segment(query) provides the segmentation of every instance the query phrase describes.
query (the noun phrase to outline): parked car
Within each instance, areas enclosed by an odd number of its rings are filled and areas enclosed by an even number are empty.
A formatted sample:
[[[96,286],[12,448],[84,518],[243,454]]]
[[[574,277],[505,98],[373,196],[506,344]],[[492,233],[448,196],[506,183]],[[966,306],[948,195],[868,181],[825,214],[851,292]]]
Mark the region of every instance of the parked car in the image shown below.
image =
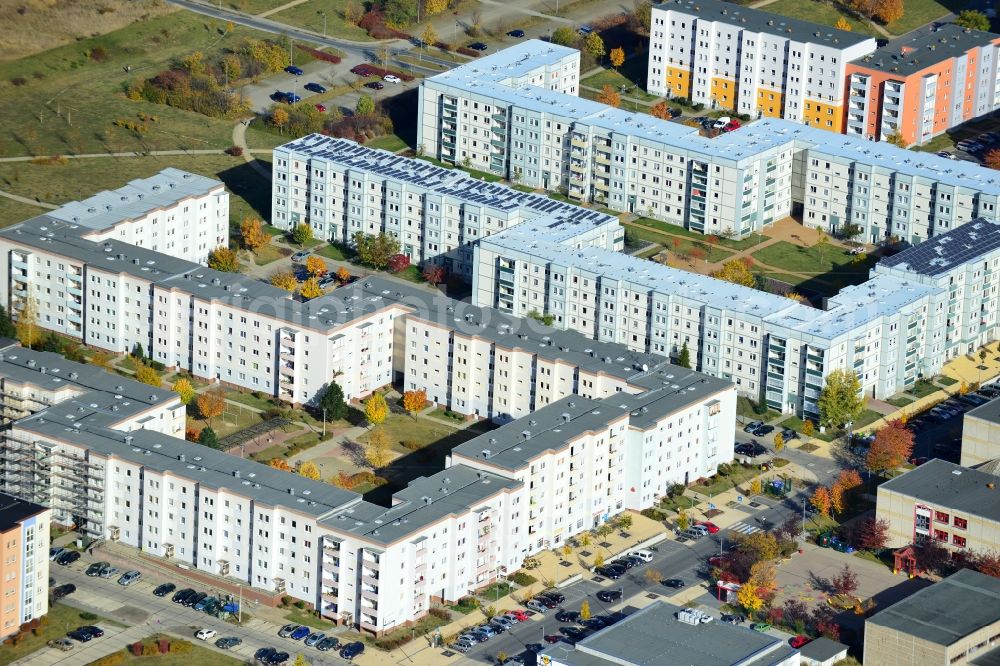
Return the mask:
[[[242,644],[242,639],[238,637],[221,637],[215,643],[216,647],[225,650],[231,649]]]
[[[154,589],[153,594],[159,597],[163,597],[172,592],[176,589],[176,585],[172,583],[163,583]]]
[[[574,623],[580,620],[580,613],[577,611],[561,610],[555,616],[556,620],[563,623]]]
[[[761,426],[764,425],[762,421],[752,421],[742,428],[744,432],[750,434],[755,434],[756,429]]]
[[[209,596],[195,604],[194,609],[195,610],[200,612],[207,611],[205,610],[219,601],[214,597]]]
[[[192,607],[194,606],[208,596],[205,592],[198,592],[195,594],[187,597],[181,604],[187,607]]]
[[[593,28],[591,26],[584,24],[586,25],[581,25],[578,29],[578,33],[583,36],[586,36],[593,32]]]
[[[289,104],[293,104],[301,101],[301,97],[293,92],[286,92],[284,102]]]
[[[769,434],[776,429],[772,426],[764,424],[764,425],[759,426],[753,434],[757,436],[765,436]]]
[[[487,624],[482,624],[484,625],[480,625],[473,630],[475,632],[485,634],[489,638],[496,636],[498,632],[493,628]]]
[[[468,49],[469,48],[477,51],[484,52],[488,50],[488,46],[484,43],[480,42],[475,42],[468,45]]]
[[[216,636],[218,632],[214,629],[208,628],[201,628],[195,635],[196,638],[200,640],[206,641]]]
[[[702,527],[706,529],[708,533],[713,534],[718,533],[720,528],[713,523],[709,521],[697,521],[695,524],[696,527]]]
[[[304,644],[311,647],[316,645],[327,637],[324,632],[320,632],[316,631],[309,634],[304,640]]]
[[[68,651],[73,649],[75,645],[69,638],[57,638],[48,641],[46,646],[63,651]]]
[[[504,630],[508,630],[513,627],[516,621],[509,618],[503,615],[498,615],[491,619],[491,624],[498,624],[502,626]]]
[[[384,88],[384,84],[379,81],[373,81],[365,84],[366,87],[371,89],[380,90]]]
[[[62,599],[76,591],[76,586],[73,584],[65,584],[60,586],[56,587],[51,590],[51,596],[53,600]]]
[[[319,94],[325,93],[328,90],[323,86],[314,82],[309,82],[304,87],[305,89]]]
[[[284,663],[291,657],[288,652],[281,651],[275,653],[269,658],[267,663],[272,665],[276,665]]]
[[[87,632],[80,629],[76,629],[67,633],[67,637],[75,640],[81,642],[88,642],[93,639],[93,636]]]
[[[789,640],[789,643],[792,648],[799,649],[813,640],[806,636],[802,635],[797,635]]]
[[[587,631],[581,627],[571,626],[561,627],[560,632],[565,636],[573,641],[578,641],[587,636]]]
[[[69,551],[67,548],[61,547],[54,547],[50,548],[49,555],[49,560],[53,561],[57,560],[60,556]]]
[[[712,129],[719,130],[723,130],[731,121],[732,123],[732,118],[726,116],[722,116],[717,119],[712,125]]]
[[[325,638],[316,645],[317,650],[322,651],[327,651],[335,649],[339,646],[339,640],[335,637],[330,636]]]
[[[723,623],[735,625],[741,624],[745,621],[745,617],[741,615],[735,614],[723,614],[720,619]]]
[[[261,662],[266,663],[271,656],[277,653],[276,649],[272,647],[265,647],[257,650],[254,655],[255,659]]]
[[[733,119],[722,128],[722,132],[728,132],[733,131],[740,128],[741,124],[739,120]]]
[[[293,640],[301,640],[307,637],[310,633],[309,627],[303,626],[299,626],[291,633],[289,637]]]
[[[520,29],[517,29],[507,32],[508,36],[516,38],[522,38],[525,36],[525,32]]]
[[[781,432],[782,440],[786,443],[799,438],[798,433],[794,430],[790,429],[786,429]]]
[[[302,250],[297,252],[292,255],[292,262],[303,262],[311,255],[311,251],[307,250]]]
[[[104,636],[104,631],[100,627],[92,625],[85,625],[77,628],[80,630],[85,631],[89,634],[94,638],[99,638]]]
[[[619,590],[602,590],[596,593],[596,597],[601,601],[608,603],[614,602],[622,598],[622,592]]]
[[[118,568],[106,563],[101,569],[98,574],[99,577],[107,579],[117,576],[121,572]]]
[[[546,635],[543,638],[546,643],[553,644],[563,641],[563,636],[559,634],[552,634]]]
[[[595,631],[599,630],[611,624],[611,620],[606,617],[602,616],[594,616],[582,622],[584,626]]]
[[[764,622],[758,622],[753,624],[752,624],[750,628],[755,631],[763,633],[771,630],[772,626],[768,623]]]
[[[96,577],[98,576],[103,568],[111,565],[106,562],[98,562],[92,564],[86,569],[85,573],[87,576]]]
[[[547,607],[540,602],[534,599],[530,599],[525,603],[525,607],[533,611],[544,614],[547,610]]]
[[[594,572],[601,576],[612,579],[616,579],[620,578],[623,572],[615,568],[605,565],[606,566],[597,567]]]
[[[182,603],[187,596],[195,594],[194,590],[190,588],[186,588],[177,592],[173,595],[172,600],[175,603]]]
[[[67,566],[75,562],[81,557],[80,553],[76,551],[68,551],[60,555],[56,561],[58,565]]]
[[[383,77],[383,80],[386,82],[396,84],[403,82],[399,77],[391,74],[388,74]]]
[[[359,655],[364,651],[364,644],[360,642],[356,641],[346,645],[341,649],[340,654],[342,658],[350,660]]]
[[[519,609],[514,609],[506,612],[504,614],[512,617],[519,622],[523,622],[528,620],[529,616],[523,611]]]
[[[644,549],[635,551],[631,554],[638,558],[647,563],[653,560],[653,555],[651,551]]]
[[[668,111],[670,118],[676,118],[681,116],[682,112],[679,108],[671,107]]]
[[[956,158],[954,154],[947,151],[938,151],[936,154],[937,156],[954,160]]]
[[[671,578],[661,581],[661,585],[675,589],[680,589],[686,586],[683,580],[676,578]]]
[[[304,73],[302,69],[294,65],[290,65],[284,68],[285,72],[298,76],[302,75]]]
[[[543,595],[540,595],[534,598],[537,601],[548,609],[553,609],[557,608],[559,604],[554,600],[550,598]]]
[[[558,592],[552,591],[543,593],[541,595],[553,600],[558,604],[564,603],[566,599],[565,595]]]
[[[473,639],[466,637],[458,637],[449,647],[457,652],[464,653],[475,647],[476,643]]]
[[[315,108],[321,113],[325,113],[327,112],[327,108],[325,105],[321,104],[315,104]]]
[[[126,572],[118,579],[118,583],[124,586],[128,586],[135,582],[141,578],[141,572],[135,570],[131,570]]]

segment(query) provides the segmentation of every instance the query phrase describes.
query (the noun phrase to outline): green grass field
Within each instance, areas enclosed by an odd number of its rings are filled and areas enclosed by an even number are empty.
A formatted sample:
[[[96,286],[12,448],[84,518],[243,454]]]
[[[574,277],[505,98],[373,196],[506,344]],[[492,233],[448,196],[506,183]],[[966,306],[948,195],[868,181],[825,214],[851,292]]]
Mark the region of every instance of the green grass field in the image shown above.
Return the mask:
[[[235,44],[247,36],[264,37],[262,33],[238,26],[227,34],[225,24],[183,11],[129,25],[125,28],[0,65],[0,109],[9,130],[0,134],[0,153],[6,156],[68,154],[187,149],[224,149],[231,144],[232,120],[212,118],[163,105],[128,100],[123,93],[131,81],[148,77],[169,66],[172,60],[197,50],[211,53]],[[116,119],[136,121],[140,113],[155,117],[146,132],[136,137],[130,130],[112,125]],[[108,52],[104,62],[98,62],[85,55],[99,45]]]
[[[268,16],[269,20],[280,22],[289,25],[303,28],[322,34],[324,25],[323,12],[326,12],[326,36],[336,37],[358,41],[372,41],[366,31],[355,25],[347,23],[343,18],[343,10],[349,4],[349,0],[307,0],[306,2]],[[286,4],[286,0],[276,0],[270,5],[275,6]]]
[[[57,603],[50,606],[45,626],[40,629],[38,636],[30,635],[16,646],[3,646],[0,650],[0,666],[6,665],[23,658],[44,647],[47,641],[56,638],[64,637],[67,632],[87,624],[102,625],[108,625],[107,621],[102,618],[95,620],[85,620],[80,617],[81,611],[63,604]]]
[[[457,430],[438,421],[419,417],[415,419],[408,415],[391,414],[380,426],[388,435],[392,450],[401,453],[409,453],[408,449],[402,446],[402,441],[412,441],[422,446],[432,443],[454,434]],[[367,441],[367,434],[361,437],[361,441]],[[470,433],[470,439],[475,435]]]
[[[846,18],[852,27],[852,32],[874,36],[879,36],[878,32],[867,22],[857,20],[838,8],[833,3],[823,0],[778,0],[761,9],[780,15],[830,26],[834,26],[841,17]],[[911,0],[907,0],[907,11],[909,11],[909,5]]]
[[[846,250],[830,245],[824,248],[814,246],[806,248],[784,241],[780,241],[752,253],[752,258],[770,267],[790,272],[785,273],[763,269],[762,274],[766,277],[785,282],[794,286],[828,295],[835,294],[845,287],[865,281],[868,277],[870,268],[876,263],[876,258],[869,256],[862,261],[855,262],[856,257],[848,254]]]
[[[961,0],[907,0],[904,4],[904,14],[902,18],[887,25],[886,30],[895,35],[901,35],[938,19],[952,12],[956,13],[969,7]]]
[[[192,638],[191,640],[185,639],[192,644],[191,650],[183,653],[176,653],[158,654],[150,656],[136,657],[126,650],[122,651],[127,655],[122,663],[131,666],[151,666],[155,664],[159,666],[237,666],[246,662],[237,658],[222,654],[215,650],[199,645],[197,641]],[[173,642],[179,639],[172,636],[162,636]],[[158,636],[150,636],[154,639]]]
[[[627,89],[626,95],[647,102],[654,102],[661,98],[645,92],[647,71],[647,59],[638,55],[626,61],[617,71],[609,66],[603,71],[581,80],[581,86],[587,86],[598,89],[602,89],[604,85],[611,85],[616,91],[620,91],[623,84]]]
[[[31,217],[44,213],[47,209],[15,201],[5,197],[0,197],[0,227],[5,227]],[[6,189],[1,186],[0,189]]]
[[[230,203],[230,219],[238,224],[246,215],[258,215],[269,221],[270,201],[270,183],[254,171],[242,158],[220,155],[117,157],[71,159],[64,165],[40,165],[29,162],[0,163],[0,189],[27,197],[58,205],[90,196],[100,191],[124,186],[131,179],[150,176],[170,166],[222,180],[232,192]],[[16,215],[19,209],[11,206],[10,215]],[[6,210],[0,209],[0,214],[7,214]],[[26,217],[33,213],[28,209]],[[11,219],[8,224],[19,220]]]

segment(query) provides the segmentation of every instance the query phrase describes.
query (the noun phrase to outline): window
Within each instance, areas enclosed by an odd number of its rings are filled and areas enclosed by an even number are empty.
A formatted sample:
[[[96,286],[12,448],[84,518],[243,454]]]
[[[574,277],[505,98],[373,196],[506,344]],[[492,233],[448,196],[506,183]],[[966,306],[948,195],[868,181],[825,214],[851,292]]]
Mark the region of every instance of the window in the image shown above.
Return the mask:
[[[953,544],[959,547],[966,547],[966,538],[958,535],[953,535]]]
[[[936,529],[934,532],[934,540],[948,543],[948,533],[945,531]]]
[[[949,514],[939,511],[935,511],[935,522],[945,523],[945,524],[949,523],[950,518]]]
[[[954,517],[954,527],[965,530],[967,527],[967,520],[962,518]]]

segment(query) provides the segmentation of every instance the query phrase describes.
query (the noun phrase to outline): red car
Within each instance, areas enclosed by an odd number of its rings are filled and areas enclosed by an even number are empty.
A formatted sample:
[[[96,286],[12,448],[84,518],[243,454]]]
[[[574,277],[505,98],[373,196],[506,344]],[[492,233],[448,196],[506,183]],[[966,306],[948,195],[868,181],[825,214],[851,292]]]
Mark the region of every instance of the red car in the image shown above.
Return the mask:
[[[912,457],[909,462],[915,466],[920,466],[928,461],[928,457]]]
[[[727,124],[723,128],[723,132],[729,132],[740,128],[741,124],[739,120],[733,119]]]
[[[553,634],[551,635],[545,635],[544,638],[545,642],[552,644],[557,643],[562,641],[563,639],[562,635]]]
[[[713,523],[708,521],[699,521],[694,524],[705,527],[709,533],[714,534],[719,532],[719,527]]]
[[[512,609],[504,612],[504,614],[510,615],[516,619],[520,622],[528,621],[529,617],[525,611],[518,609]]]
[[[365,77],[370,76],[375,73],[374,68],[368,65],[362,64],[356,66],[350,70],[354,74]]]
[[[726,562],[727,558],[721,555],[715,555],[708,558],[708,563],[712,566],[719,566]]]
[[[798,635],[790,639],[789,643],[791,647],[798,649],[811,642],[813,640],[803,635]]]
[[[316,104],[315,107],[318,111],[322,113],[326,113],[327,109],[325,105],[321,104]]]

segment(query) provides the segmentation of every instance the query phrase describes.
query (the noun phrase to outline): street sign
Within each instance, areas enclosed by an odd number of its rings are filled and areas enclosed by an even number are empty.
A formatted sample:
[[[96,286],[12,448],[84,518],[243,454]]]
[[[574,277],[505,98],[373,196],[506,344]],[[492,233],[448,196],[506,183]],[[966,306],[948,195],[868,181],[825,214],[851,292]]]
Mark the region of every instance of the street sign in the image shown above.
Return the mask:
[[[716,505],[713,503],[709,503],[709,508],[710,510],[714,510],[716,509]]]
[[[737,500],[739,503],[743,503],[744,499],[744,498],[742,495],[738,495]]]

